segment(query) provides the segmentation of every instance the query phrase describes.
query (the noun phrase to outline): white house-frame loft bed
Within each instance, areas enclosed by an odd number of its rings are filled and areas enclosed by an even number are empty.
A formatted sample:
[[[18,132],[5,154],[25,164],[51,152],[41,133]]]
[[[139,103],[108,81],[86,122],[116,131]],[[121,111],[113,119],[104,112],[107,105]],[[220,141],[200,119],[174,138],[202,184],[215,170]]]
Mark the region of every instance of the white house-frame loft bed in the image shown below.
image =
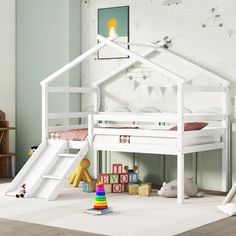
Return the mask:
[[[83,125],[49,126],[49,119],[68,118],[75,118],[88,117],[88,137],[83,141],[67,141],[63,145],[68,148],[81,148],[81,151],[74,155],[68,154],[67,157],[75,158],[59,178],[49,174],[53,167],[57,161],[56,157],[51,159],[50,163],[44,165],[48,167],[42,171],[38,179],[31,183],[28,196],[40,196],[40,194],[35,194],[43,183],[43,178],[57,183],[51,184],[45,183],[52,188],[50,194],[46,194],[49,200],[55,199],[62,185],[69,177],[73,169],[85,155],[89,149],[94,149],[94,176],[96,179],[98,172],[98,150],[111,151],[177,155],[177,203],[183,203],[184,197],[184,162],[185,154],[210,150],[222,149],[222,191],[228,191],[229,149],[229,114],[230,82],[227,80],[189,61],[162,47],[166,42],[162,40],[159,44],[151,45],[140,45],[149,48],[144,54],[140,55],[131,50],[124,48],[120,42],[114,42],[114,38],[105,38],[99,35],[97,36],[99,43],[57,71],[41,82],[42,88],[42,142],[44,146],[37,150],[35,156],[28,161],[6,192],[7,195],[13,195],[16,188],[33,165],[37,158],[45,147],[45,142],[51,145],[55,142],[64,142],[61,140],[48,141],[49,132],[85,127]],[[111,79],[137,62],[145,65],[161,73],[176,82],[177,86],[177,113],[120,113],[100,112],[100,97],[101,85]],[[130,57],[126,64],[113,71],[95,82],[92,87],[87,88],[83,87],[49,87],[49,83],[73,67],[79,64],[104,46],[108,46]],[[89,93],[93,94],[94,112],[87,112],[49,113],[48,108],[48,93]],[[186,84],[186,80],[177,74],[146,58],[156,51],[166,55],[175,60],[180,62],[218,82],[219,86],[194,86]],[[193,92],[220,93],[221,97],[222,110],[221,114],[206,114],[184,113],[184,101],[186,92]],[[147,141],[143,144],[137,143],[108,143],[102,142],[96,137],[103,136],[122,136],[135,137]],[[188,131],[183,130],[185,122],[193,122],[197,121],[218,122],[217,126],[200,130]],[[163,130],[157,125],[161,122],[167,122],[177,125],[177,131]],[[104,126],[104,121],[111,122],[122,123],[124,127]],[[67,154],[59,154],[62,148],[58,146],[58,149],[52,151],[54,156],[66,157]],[[150,126],[138,126],[139,122],[144,123],[154,123]],[[205,137],[211,138],[206,141],[200,142],[196,141]],[[173,145],[167,145],[170,140]],[[128,127],[123,124],[127,121]],[[157,142],[151,142],[150,140],[157,140]],[[133,127],[130,123],[134,123]],[[50,187],[46,187],[46,191]]]

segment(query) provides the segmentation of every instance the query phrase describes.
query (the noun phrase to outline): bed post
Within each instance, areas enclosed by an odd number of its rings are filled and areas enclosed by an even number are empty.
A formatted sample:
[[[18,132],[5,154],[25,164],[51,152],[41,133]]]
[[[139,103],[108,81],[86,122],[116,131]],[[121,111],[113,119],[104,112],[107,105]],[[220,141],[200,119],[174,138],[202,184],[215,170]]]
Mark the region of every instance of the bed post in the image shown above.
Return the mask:
[[[46,139],[48,138],[48,86],[47,84],[43,84],[42,87],[42,142]]]
[[[182,84],[178,84],[177,89],[177,122],[178,142],[178,146],[177,165],[177,203],[178,203],[182,204],[184,200],[184,162],[183,143],[184,123],[184,108],[183,97],[184,95],[183,90],[183,86]]]
[[[94,149],[93,150],[93,174],[94,179],[97,179],[98,177],[98,173],[99,167],[98,162],[99,164],[99,158],[98,151]],[[96,92],[94,94],[94,102],[93,100],[94,106],[94,113],[99,112],[100,106],[100,86],[96,86],[95,89],[96,87]],[[93,124],[91,125],[94,125],[94,121]]]
[[[225,116],[226,114],[225,120],[222,121],[222,127],[225,128],[224,143],[224,147],[222,150],[222,192],[224,192],[228,191],[229,187],[229,163],[230,165],[229,158],[229,147],[230,143],[229,136],[229,129],[230,125],[229,120],[230,111],[229,113],[230,94],[230,87],[225,87],[225,91],[223,94],[223,101],[222,108],[223,106],[222,112]]]

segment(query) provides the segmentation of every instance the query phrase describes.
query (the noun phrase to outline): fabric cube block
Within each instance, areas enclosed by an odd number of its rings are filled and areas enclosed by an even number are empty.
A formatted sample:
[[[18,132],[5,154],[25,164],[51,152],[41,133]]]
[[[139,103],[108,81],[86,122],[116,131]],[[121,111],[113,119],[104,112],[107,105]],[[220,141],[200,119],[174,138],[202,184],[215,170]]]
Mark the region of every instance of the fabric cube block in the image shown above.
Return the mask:
[[[139,185],[137,184],[129,184],[128,187],[128,194],[131,195],[138,195],[139,193]]]
[[[150,196],[151,194],[151,186],[149,185],[141,185],[143,186],[139,186],[139,196]]]

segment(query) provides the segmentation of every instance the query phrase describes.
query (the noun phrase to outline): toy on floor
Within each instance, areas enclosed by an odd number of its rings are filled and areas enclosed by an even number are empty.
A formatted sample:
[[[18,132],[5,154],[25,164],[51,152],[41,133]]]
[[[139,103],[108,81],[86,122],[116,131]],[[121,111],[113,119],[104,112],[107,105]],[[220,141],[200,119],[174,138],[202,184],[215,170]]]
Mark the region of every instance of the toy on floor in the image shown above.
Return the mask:
[[[99,182],[97,187],[95,199],[94,203],[94,207],[84,212],[87,213],[93,214],[97,215],[100,215],[107,214],[112,212],[112,208],[109,208],[107,203],[105,190],[104,189],[104,184],[101,182]]]
[[[81,181],[82,180],[89,183],[93,182],[93,180],[87,169],[90,165],[90,161],[86,158],[84,158],[80,163],[76,169],[73,173],[69,180],[69,183],[73,185],[73,187],[78,187]]]
[[[99,181],[103,182],[107,193],[121,193],[125,191],[129,192],[128,191],[128,184],[134,184],[138,182],[138,174],[134,172],[136,172],[138,167],[136,166],[135,165],[133,169],[129,169],[128,166],[125,166],[124,168],[125,174],[123,171],[123,165],[121,164],[113,164],[112,167],[112,172],[111,174],[105,173],[99,175]]]
[[[230,216],[232,216],[236,215],[236,182],[235,182],[227,195],[224,199],[222,203],[223,204],[216,207],[224,213]]]
[[[194,182],[192,177],[188,177],[184,178],[184,198],[187,199],[190,197],[203,197],[204,195],[204,193],[202,192],[198,192],[198,189],[196,183]],[[173,180],[172,182],[166,183],[164,182],[162,187],[161,188],[158,192],[158,193],[160,196],[169,197],[177,197],[177,180]]]
[[[36,150],[37,150],[38,146],[32,146],[28,152],[28,156],[31,157]]]
[[[152,184],[150,183],[141,183],[139,187],[139,188],[138,192],[139,196],[143,197],[147,197],[151,196],[152,186]]]
[[[26,193],[26,184],[22,184],[22,185],[19,190],[20,191],[16,194],[16,198],[21,198],[19,197],[23,198],[24,198],[24,197]]]
[[[95,192],[96,190],[96,181],[91,181],[93,182],[83,182],[83,192],[88,193]]]
[[[229,192],[224,199],[222,203],[222,205],[229,203],[236,203],[236,182],[235,182]]]
[[[106,199],[106,196],[103,183],[99,181],[96,193],[96,195],[94,203],[94,209],[99,210],[107,209],[108,207]]]
[[[216,207],[224,213],[230,216],[232,216],[236,215],[236,182],[235,182],[229,192],[224,199],[221,205],[220,205]]]

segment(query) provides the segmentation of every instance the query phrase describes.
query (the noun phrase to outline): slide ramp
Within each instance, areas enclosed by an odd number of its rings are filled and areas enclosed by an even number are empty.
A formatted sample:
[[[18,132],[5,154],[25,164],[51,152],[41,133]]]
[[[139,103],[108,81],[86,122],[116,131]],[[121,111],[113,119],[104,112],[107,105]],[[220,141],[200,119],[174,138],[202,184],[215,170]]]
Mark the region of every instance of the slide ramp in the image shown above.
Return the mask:
[[[33,197],[44,198],[48,200],[52,200],[56,199],[58,195],[75,168],[85,156],[89,149],[88,141],[83,141],[79,142],[79,151],[75,154],[70,154],[66,153],[68,145],[67,144],[68,141],[62,140],[44,140],[40,145],[14,179],[10,184],[5,192],[5,195],[10,196],[14,196],[18,193],[19,189],[22,184],[26,184],[26,192],[25,197]]]

